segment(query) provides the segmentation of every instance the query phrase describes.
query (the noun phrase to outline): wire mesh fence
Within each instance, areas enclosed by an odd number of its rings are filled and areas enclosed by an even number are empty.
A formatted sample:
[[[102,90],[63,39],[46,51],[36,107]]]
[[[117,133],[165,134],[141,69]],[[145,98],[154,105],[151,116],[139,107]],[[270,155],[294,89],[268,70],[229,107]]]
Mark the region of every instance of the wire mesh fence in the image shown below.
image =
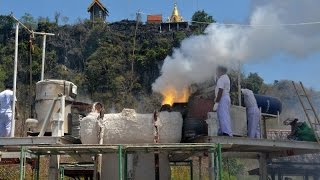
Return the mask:
[[[0,180],[18,180],[20,176],[20,165],[18,164],[10,164],[8,165],[0,165]],[[31,166],[29,164],[26,168],[26,180],[32,180],[33,178],[33,171]]]

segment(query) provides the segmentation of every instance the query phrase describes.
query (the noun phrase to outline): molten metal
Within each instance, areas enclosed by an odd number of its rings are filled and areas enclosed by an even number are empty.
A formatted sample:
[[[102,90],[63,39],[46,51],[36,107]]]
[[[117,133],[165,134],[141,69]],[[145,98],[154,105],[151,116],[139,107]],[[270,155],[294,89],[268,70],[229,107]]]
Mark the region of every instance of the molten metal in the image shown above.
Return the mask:
[[[171,87],[169,88],[167,88],[164,92],[160,93],[164,96],[163,97],[162,105],[167,104],[171,105],[172,106],[174,102],[180,103],[187,102],[189,98],[190,95],[189,88],[185,88],[181,91],[177,91],[177,90]]]

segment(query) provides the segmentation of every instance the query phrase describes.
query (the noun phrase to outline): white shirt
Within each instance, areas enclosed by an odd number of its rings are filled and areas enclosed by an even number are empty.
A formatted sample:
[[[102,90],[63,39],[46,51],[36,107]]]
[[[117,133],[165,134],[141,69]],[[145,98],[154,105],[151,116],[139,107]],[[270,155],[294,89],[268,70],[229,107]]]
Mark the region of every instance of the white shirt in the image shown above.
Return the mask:
[[[254,107],[258,107],[257,104],[255,97],[252,91],[248,89],[241,89],[241,91],[244,96],[244,101],[245,105],[247,108]]]
[[[228,76],[229,75],[223,74],[225,75],[220,76],[217,82],[215,89],[215,96],[217,97],[219,89],[223,89],[223,93],[222,96],[229,96],[230,88],[230,80]]]
[[[13,96],[13,91],[11,90],[5,90],[0,93],[0,111],[1,113],[6,112],[12,112]]]

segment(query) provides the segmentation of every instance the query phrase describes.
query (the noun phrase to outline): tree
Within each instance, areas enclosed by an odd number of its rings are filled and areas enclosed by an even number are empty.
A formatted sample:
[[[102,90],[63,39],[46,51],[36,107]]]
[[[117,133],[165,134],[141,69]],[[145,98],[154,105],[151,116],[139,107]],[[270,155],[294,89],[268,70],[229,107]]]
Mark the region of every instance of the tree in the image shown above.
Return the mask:
[[[243,81],[243,87],[247,88],[251,90],[255,93],[259,93],[263,84],[264,80],[256,73],[250,73],[247,78]]]
[[[61,16],[61,13],[57,11],[54,13],[54,20],[56,24],[59,24],[59,20]]]
[[[232,159],[227,158],[225,159],[223,159],[223,179],[234,180],[236,180],[238,176],[243,174],[244,172],[244,166],[239,159],[230,158]]]
[[[13,29],[14,23],[13,18],[12,18],[9,16],[4,16],[0,15],[0,43],[2,43],[2,45],[6,45],[8,43],[9,39],[9,38],[13,37]]]
[[[20,21],[24,24],[29,28],[34,29],[36,29],[37,25],[37,21],[31,14],[27,13],[26,13],[21,17]]]
[[[192,21],[193,26],[194,24],[198,24],[197,22],[211,23],[215,23],[216,22],[211,15],[207,14],[204,10],[200,11],[197,11],[193,14],[192,19],[193,23]]]

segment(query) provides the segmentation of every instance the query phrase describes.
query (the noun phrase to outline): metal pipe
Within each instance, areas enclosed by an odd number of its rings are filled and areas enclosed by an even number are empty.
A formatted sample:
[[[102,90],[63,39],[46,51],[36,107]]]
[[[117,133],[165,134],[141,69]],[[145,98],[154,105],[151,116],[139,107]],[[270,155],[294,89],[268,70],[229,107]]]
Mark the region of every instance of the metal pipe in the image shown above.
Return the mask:
[[[11,132],[10,136],[13,137],[14,137],[15,133],[15,120],[16,112],[15,114],[16,108],[16,91],[17,77],[17,73],[18,55],[18,42],[19,36],[18,38],[19,32],[19,24],[17,21],[16,25],[15,44],[15,49],[14,66],[14,71],[13,88],[13,97],[12,114],[12,119]]]
[[[65,115],[65,100],[66,96],[64,95],[63,95],[60,97],[61,105],[60,109],[61,113],[60,111],[61,117],[60,116],[61,120],[61,121],[58,122],[59,132],[61,134],[59,134],[61,137],[64,136],[64,131]],[[63,124],[60,124],[61,123]]]
[[[218,180],[218,177],[217,179],[218,175],[217,163],[218,165],[217,160],[217,151],[215,151],[214,154],[214,180]]]
[[[199,180],[202,180],[202,158],[203,157],[199,156],[199,165],[198,163],[199,171]]]
[[[33,34],[41,35],[45,35],[44,36],[46,35],[53,36],[56,34],[51,33],[37,32],[33,32]]]
[[[35,180],[39,180],[40,173],[39,169],[40,171],[40,155],[37,155],[36,169],[36,173]]]
[[[124,153],[124,179],[127,180],[128,178],[128,155],[126,151]]]
[[[219,180],[222,180],[222,150],[220,142],[217,146],[218,154],[217,152],[218,156],[218,165],[219,171],[218,172],[219,176]]]
[[[41,35],[49,35],[53,36],[56,34],[51,33],[39,32],[35,32],[32,30],[31,30],[26,26],[19,20],[14,16],[11,14],[11,17],[20,24],[21,24],[23,28],[24,28],[30,33]]]
[[[43,46],[42,57],[42,61],[41,76],[41,81],[45,80],[44,79],[44,75],[45,61],[45,56],[46,42],[46,35],[43,35]]]
[[[20,155],[20,180],[24,180],[25,178],[25,147],[23,146],[21,146]]]
[[[62,165],[60,168],[60,180],[64,180],[64,167]]]
[[[215,171],[215,148],[213,147],[211,147],[208,152],[209,152],[208,159],[209,157],[209,180],[214,180],[215,176],[216,178]]]
[[[119,145],[118,148],[118,170],[119,180],[124,180],[123,177],[123,163],[122,150],[123,152],[122,147],[123,149],[122,145]]]
[[[190,163],[190,179],[193,180],[193,162],[191,159],[189,163]]]

